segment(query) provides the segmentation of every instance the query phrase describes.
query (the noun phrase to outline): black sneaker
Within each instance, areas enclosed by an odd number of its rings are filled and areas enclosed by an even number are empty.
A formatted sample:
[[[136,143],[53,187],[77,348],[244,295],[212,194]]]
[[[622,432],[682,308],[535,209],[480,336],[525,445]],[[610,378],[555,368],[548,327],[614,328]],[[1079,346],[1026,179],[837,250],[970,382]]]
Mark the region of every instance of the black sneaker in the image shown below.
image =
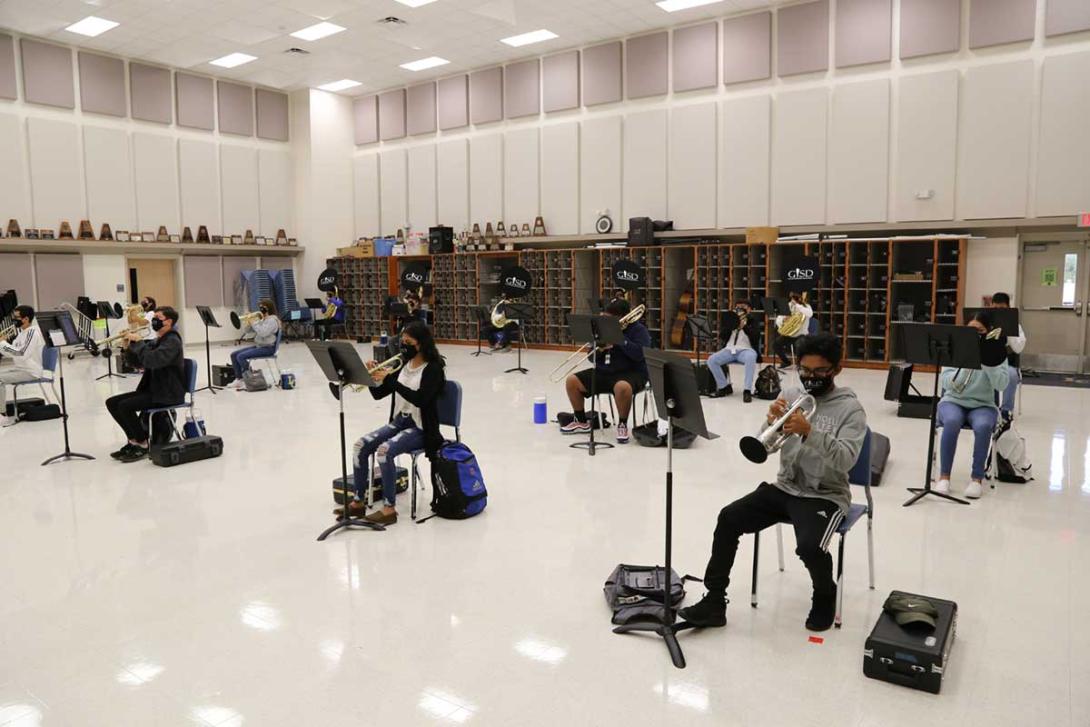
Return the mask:
[[[678,611],[678,616],[685,621],[697,627],[724,627],[726,623],[726,611],[727,599],[723,597],[716,597],[706,594],[699,602],[691,606],[683,608]]]
[[[129,452],[133,446],[131,443],[126,443],[123,447],[116,451],[110,454],[111,458],[116,459],[120,459],[124,456],[129,453]]]
[[[712,398],[720,398],[734,394],[733,393],[733,389],[731,384],[729,384],[725,387],[717,390],[709,396]]]
[[[743,390],[743,403],[750,403],[752,400],[752,393],[748,390]]]
[[[122,462],[127,463],[135,462],[145,458],[148,454],[148,449],[138,445],[130,445],[130,450],[117,459]]]
[[[832,592],[827,594],[819,594],[815,592],[812,597],[812,606],[805,625],[808,630],[815,631],[826,631],[834,625],[837,596],[835,584]]]

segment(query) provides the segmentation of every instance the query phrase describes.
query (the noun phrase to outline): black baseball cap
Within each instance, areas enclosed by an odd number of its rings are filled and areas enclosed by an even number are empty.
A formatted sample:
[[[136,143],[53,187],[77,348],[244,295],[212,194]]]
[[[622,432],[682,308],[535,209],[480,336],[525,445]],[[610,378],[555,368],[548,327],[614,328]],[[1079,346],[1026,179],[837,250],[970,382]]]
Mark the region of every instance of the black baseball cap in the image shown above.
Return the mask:
[[[937,626],[938,611],[932,602],[923,597],[900,593],[894,593],[889,596],[882,607],[895,621],[899,626],[923,625],[933,630]]]

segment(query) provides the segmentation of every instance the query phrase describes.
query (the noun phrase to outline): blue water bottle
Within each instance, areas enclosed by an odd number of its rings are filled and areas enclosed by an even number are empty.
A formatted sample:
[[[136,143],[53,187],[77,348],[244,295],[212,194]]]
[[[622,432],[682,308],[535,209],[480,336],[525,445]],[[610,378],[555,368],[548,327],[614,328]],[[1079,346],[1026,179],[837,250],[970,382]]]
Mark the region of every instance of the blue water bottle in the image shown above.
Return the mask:
[[[543,424],[547,423],[547,401],[545,396],[539,396],[534,399],[533,406],[533,419],[535,424]]]

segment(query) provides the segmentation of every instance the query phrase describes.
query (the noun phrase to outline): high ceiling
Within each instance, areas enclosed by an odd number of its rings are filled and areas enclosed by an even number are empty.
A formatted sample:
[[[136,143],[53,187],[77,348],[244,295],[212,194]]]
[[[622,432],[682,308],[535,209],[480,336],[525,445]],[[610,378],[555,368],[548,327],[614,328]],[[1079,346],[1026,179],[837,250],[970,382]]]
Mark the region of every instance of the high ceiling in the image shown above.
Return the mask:
[[[415,9],[391,0],[0,0],[0,27],[87,48],[291,91],[348,78],[363,83],[346,93],[364,93],[674,25],[780,4],[782,0],[730,0],[674,13],[663,12],[652,0],[438,0]],[[89,15],[119,22],[120,26],[91,39],[63,29]],[[342,32],[310,43],[288,34],[325,20],[348,28]],[[499,39],[542,28],[555,32],[559,38],[521,48],[507,47]],[[237,51],[257,56],[256,60],[230,70],[208,65],[208,61]],[[416,73],[399,68],[400,64],[435,55],[448,59],[451,64]],[[390,15],[407,23],[394,25],[379,22]],[[285,53],[292,46],[309,51],[309,55]]]

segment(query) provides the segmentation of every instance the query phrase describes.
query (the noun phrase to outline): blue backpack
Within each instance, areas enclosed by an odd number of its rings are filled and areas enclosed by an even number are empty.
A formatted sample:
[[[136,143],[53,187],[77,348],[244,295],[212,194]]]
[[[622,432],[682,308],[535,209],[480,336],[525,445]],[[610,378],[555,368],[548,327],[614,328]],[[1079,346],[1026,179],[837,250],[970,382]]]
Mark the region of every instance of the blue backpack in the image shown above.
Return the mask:
[[[448,519],[464,519],[474,516],[485,509],[487,502],[487,492],[479,466],[473,452],[462,442],[446,442],[440,449],[431,467],[431,475],[433,487],[432,510],[436,516]]]

